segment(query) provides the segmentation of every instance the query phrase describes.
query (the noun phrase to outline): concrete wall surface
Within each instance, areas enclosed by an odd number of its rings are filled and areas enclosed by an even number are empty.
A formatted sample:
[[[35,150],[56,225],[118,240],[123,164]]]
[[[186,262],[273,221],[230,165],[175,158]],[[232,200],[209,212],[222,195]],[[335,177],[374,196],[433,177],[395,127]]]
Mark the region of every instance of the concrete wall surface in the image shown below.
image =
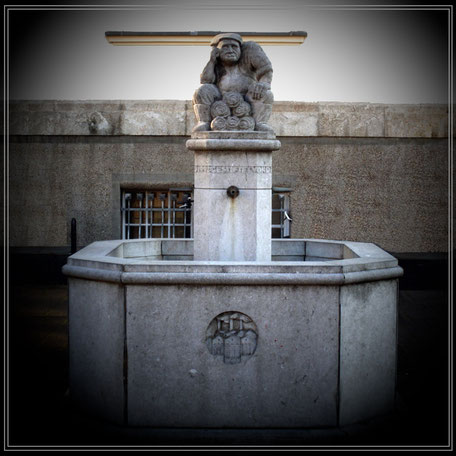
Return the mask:
[[[273,186],[291,188],[292,238],[314,238],[373,242],[392,252],[447,252],[448,218],[448,111],[446,105],[386,105],[362,103],[307,103],[275,102],[271,123],[282,145],[281,150],[273,152]],[[9,242],[12,247],[62,247],[70,245],[70,224],[73,217],[78,221],[78,247],[94,241],[120,238],[120,196],[122,188],[159,189],[193,185],[193,154],[184,147],[194,122],[190,101],[17,101],[9,105],[8,181],[9,185]]]

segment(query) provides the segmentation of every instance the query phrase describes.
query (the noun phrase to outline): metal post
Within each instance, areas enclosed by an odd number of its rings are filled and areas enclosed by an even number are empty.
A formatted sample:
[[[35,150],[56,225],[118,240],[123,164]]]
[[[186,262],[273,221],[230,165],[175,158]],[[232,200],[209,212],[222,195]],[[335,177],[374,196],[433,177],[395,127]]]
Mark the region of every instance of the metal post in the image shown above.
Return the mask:
[[[161,193],[159,196],[160,201],[161,199],[161,238],[163,238],[164,232],[164,200],[166,199],[167,195],[166,193]],[[169,233],[168,231],[168,235],[169,237]],[[169,223],[169,220],[168,221]]]
[[[282,194],[279,195],[280,205],[280,238],[283,238],[284,236],[284,195]]]
[[[71,221],[71,254],[74,254],[77,250],[77,223],[75,218],[72,218]]]
[[[184,238],[190,238],[192,237],[191,228],[192,227],[191,218],[192,213],[191,212],[192,202],[191,197],[191,193],[185,193],[184,195],[185,199],[185,203],[184,206],[185,210],[184,215]]]
[[[136,196],[137,200],[139,200],[139,223],[138,238],[141,239],[142,221],[142,203],[144,195],[141,193],[137,193]]]
[[[170,198],[172,202],[172,238],[175,238],[175,223],[176,207],[176,203],[178,195],[174,193],[170,193]]]
[[[126,218],[126,224],[125,222],[126,228],[126,234],[124,228],[124,234],[123,238],[130,239],[130,209],[131,193],[125,193],[124,195]]]
[[[146,197],[146,208],[147,206],[146,215],[146,237],[148,238],[152,238],[153,236],[153,207],[154,193],[151,193],[147,192]],[[149,215],[150,217],[150,227],[149,224]],[[151,204],[148,203],[151,202]]]

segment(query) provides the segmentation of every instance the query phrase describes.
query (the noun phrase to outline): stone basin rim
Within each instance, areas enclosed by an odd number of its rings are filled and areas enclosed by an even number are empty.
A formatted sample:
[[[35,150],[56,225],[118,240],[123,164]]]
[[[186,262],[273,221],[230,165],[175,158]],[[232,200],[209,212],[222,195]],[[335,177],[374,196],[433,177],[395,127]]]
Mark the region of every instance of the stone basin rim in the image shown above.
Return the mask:
[[[198,285],[250,285],[255,286],[262,285],[266,286],[281,285],[331,285],[335,286],[374,281],[395,279],[403,275],[403,268],[397,267],[347,273],[335,273],[331,274],[317,273],[265,273],[261,274],[229,273],[201,273],[125,272],[69,265],[65,265],[62,269],[63,273],[70,277],[91,280],[127,284],[152,284],[175,285],[179,284]]]
[[[162,248],[162,239],[138,239],[134,240],[100,241],[93,243],[69,257],[68,262],[62,269],[63,273],[70,277],[99,281],[115,282],[125,284],[186,284],[201,285],[205,284],[248,285],[280,285],[284,284],[305,285],[340,285],[398,278],[403,275],[403,270],[398,265],[398,260],[373,244],[309,239],[305,240],[280,240],[278,245],[290,245],[294,248],[306,243],[315,247],[344,248],[356,258],[326,258],[319,261],[277,261],[264,262],[194,261],[187,255],[181,255],[186,259],[159,259],[157,255],[152,255],[148,258],[113,256],[114,252],[122,246],[135,243],[141,245],[154,244]],[[168,246],[191,246],[192,239],[185,240],[165,240]]]

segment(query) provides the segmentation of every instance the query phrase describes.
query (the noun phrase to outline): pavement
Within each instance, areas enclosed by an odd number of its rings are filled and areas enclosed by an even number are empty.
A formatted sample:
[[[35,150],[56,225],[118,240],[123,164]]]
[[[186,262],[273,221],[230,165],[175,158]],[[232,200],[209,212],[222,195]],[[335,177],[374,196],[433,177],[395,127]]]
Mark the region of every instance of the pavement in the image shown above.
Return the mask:
[[[103,422],[81,413],[73,407],[69,399],[68,376],[68,290],[66,285],[37,285],[15,284],[9,290],[9,339],[7,363],[8,380],[6,417],[5,449],[84,449],[183,450],[210,450],[217,451],[240,450],[311,450],[375,449],[386,448],[409,449],[452,448],[452,435],[449,430],[449,304],[447,289],[400,290],[399,295],[398,363],[396,408],[390,415],[343,428],[315,429],[208,429],[126,428]]]

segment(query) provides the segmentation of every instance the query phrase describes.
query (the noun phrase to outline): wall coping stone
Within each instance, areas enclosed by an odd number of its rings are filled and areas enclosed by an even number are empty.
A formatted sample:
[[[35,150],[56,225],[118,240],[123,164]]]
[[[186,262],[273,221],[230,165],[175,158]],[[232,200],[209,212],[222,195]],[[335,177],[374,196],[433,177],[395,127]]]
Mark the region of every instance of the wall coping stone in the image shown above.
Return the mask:
[[[92,101],[78,100],[18,100],[9,102],[9,134],[22,136],[27,135],[127,136],[190,136],[195,122],[191,100],[96,100]],[[408,138],[448,138],[448,106],[444,104],[386,104],[353,102],[349,103],[335,102],[296,102],[278,101],[274,103],[270,124],[278,137],[355,137]]]

